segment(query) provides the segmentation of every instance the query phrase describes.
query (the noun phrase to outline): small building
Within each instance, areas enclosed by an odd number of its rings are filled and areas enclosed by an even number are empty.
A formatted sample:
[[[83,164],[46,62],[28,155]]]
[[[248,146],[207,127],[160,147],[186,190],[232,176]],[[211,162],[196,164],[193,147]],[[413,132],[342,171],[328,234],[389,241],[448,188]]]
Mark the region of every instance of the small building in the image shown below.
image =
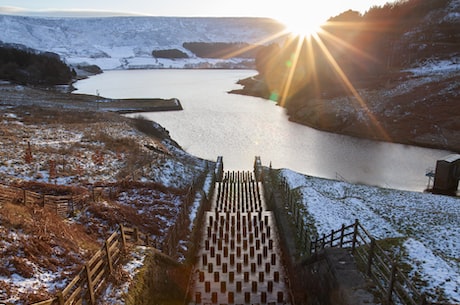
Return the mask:
[[[447,194],[451,195],[455,195],[457,191],[460,178],[460,154],[452,154],[442,158],[444,159],[437,160],[435,172],[434,176],[434,180],[433,191],[437,193]]]

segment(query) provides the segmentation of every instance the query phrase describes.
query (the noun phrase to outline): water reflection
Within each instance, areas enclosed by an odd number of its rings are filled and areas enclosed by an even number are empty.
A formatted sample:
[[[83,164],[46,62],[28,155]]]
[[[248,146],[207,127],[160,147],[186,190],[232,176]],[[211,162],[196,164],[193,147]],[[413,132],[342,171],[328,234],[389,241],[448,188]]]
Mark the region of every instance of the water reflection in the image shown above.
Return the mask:
[[[240,70],[137,70],[133,71],[110,71],[77,83],[78,93],[94,94],[98,90],[102,96],[117,98],[144,97],[179,98],[185,111],[175,112],[145,113],[144,116],[161,124],[182,147],[192,154],[212,161],[222,154],[226,170],[247,170],[252,168],[255,155],[261,156],[262,161],[266,166],[271,162],[274,168],[288,168],[309,175],[334,179],[342,177],[348,181],[408,190],[423,191],[428,181],[425,175],[425,169],[434,166],[437,159],[444,157],[450,152],[366,140],[324,132],[288,121],[284,109],[271,102],[258,98],[229,94],[225,92],[238,87],[235,83],[239,79],[254,75],[256,71]]]

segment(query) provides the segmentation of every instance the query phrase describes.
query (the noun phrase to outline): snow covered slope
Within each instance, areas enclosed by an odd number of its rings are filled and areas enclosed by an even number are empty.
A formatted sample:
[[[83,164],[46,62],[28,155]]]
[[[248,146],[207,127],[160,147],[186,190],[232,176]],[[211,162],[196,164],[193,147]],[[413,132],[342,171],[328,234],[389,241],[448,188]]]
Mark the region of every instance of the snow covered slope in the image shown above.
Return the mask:
[[[98,65],[103,69],[155,67],[191,67],[205,63],[216,65],[218,61],[199,59],[181,46],[185,42],[241,42],[255,44],[264,44],[268,43],[267,39],[282,30],[282,25],[270,19],[258,18],[195,18],[173,17],[112,17],[90,18],[55,18],[14,16],[0,15],[0,41],[7,43],[15,43],[39,50],[55,52],[60,55],[69,63],[74,64],[85,63]],[[156,59],[152,57],[152,50],[178,49],[190,55],[189,59],[174,60]]]

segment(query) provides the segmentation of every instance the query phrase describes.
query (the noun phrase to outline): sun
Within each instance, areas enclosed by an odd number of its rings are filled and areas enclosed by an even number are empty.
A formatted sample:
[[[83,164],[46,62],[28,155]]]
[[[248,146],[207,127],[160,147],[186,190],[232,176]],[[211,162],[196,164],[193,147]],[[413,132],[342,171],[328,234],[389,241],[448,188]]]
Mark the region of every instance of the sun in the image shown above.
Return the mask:
[[[280,17],[277,19],[286,27],[286,31],[295,35],[300,36],[308,37],[316,34],[321,31],[321,26],[325,24],[327,19],[323,17],[319,14],[318,15],[310,14],[311,15],[303,14],[288,14],[288,15]]]

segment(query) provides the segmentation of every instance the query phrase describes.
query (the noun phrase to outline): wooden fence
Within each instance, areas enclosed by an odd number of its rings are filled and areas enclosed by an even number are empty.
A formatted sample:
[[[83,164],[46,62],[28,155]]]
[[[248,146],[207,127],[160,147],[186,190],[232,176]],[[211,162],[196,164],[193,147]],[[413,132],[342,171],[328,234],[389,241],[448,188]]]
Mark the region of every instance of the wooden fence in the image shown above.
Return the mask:
[[[66,196],[61,196],[47,195],[15,187],[0,184],[0,204],[5,203],[11,203],[27,205],[37,205],[54,212],[61,217],[65,218],[72,214],[77,205],[90,201],[98,201],[105,197],[111,198],[118,193],[116,186],[91,186],[87,195],[74,196],[70,195]],[[169,228],[162,243],[155,243],[155,245],[167,255],[174,256],[177,254],[177,247],[184,229],[188,224],[190,207],[194,200],[197,191],[203,186],[204,180],[206,175],[202,174],[191,184],[185,196],[184,202],[181,206],[173,225]]]
[[[104,247],[97,252],[85,265],[79,273],[62,291],[58,292],[55,298],[33,304],[36,305],[45,305],[96,304],[96,296],[101,290],[114,267],[119,262],[121,254],[125,248],[127,238],[136,243],[153,246],[173,258],[177,255],[179,242],[190,225],[190,209],[196,198],[197,193],[202,190],[207,175],[205,171],[195,179],[189,188],[173,225],[168,230],[162,243],[149,239],[148,235],[141,234],[137,229],[126,228],[120,225],[120,229],[112,234],[106,241]],[[45,195],[15,187],[0,184],[0,203],[14,203],[28,205],[36,204],[54,211],[63,217],[67,217],[73,210],[75,202],[83,202],[83,200],[91,200],[96,201],[105,196],[111,196],[117,192],[113,187],[101,186],[92,187],[86,197],[80,196],[59,196]]]
[[[120,263],[122,255],[125,250],[127,242],[149,246],[151,241],[147,235],[140,233],[136,228],[127,228],[120,225],[118,230],[113,233],[105,242],[103,247],[93,255],[93,257],[88,261],[77,275],[63,290],[58,292],[54,298],[33,304],[34,305],[60,305],[83,304],[88,304],[92,305],[97,304],[97,296],[105,286],[107,280],[112,273],[115,267]]]
[[[151,246],[161,249],[166,255],[175,256],[177,253],[177,247],[179,243],[182,230],[188,224],[186,220],[189,219],[189,210],[192,203],[194,202],[196,193],[203,185],[206,175],[204,174],[197,178],[188,190],[183,204],[174,225],[169,228],[163,243],[159,244],[156,240],[149,239],[149,236],[140,232],[135,228],[128,228],[121,225],[105,242],[103,247],[93,255],[73,280],[61,291],[53,298],[32,305],[59,305],[88,304],[93,305],[97,303],[96,296],[103,290],[108,279],[116,265],[120,262],[121,255],[125,249],[127,240],[133,243]],[[104,189],[100,188],[98,192]]]
[[[286,201],[286,205],[292,216],[297,229],[297,236],[301,243],[301,247],[311,256],[315,255],[319,251],[327,247],[331,247],[350,248],[352,253],[360,266],[364,266],[365,272],[376,284],[385,304],[422,305],[450,305],[443,303],[435,303],[427,301],[426,296],[420,293],[402,271],[395,259],[389,256],[387,252],[383,250],[376,239],[356,220],[355,223],[347,226],[343,225],[339,230],[332,230],[329,234],[312,238],[308,232],[308,228],[303,219],[303,213],[299,203],[295,202],[294,196],[285,180],[280,182],[279,189]]]
[[[38,205],[54,212],[64,218],[74,211],[75,203],[83,202],[87,199],[87,195],[73,195],[61,196],[47,195],[31,191],[16,187],[4,185],[0,184],[0,203],[12,203],[28,205]]]
[[[293,193],[290,189],[287,181],[283,180],[278,186],[279,190],[283,196],[286,206],[287,207],[296,229],[295,233],[299,247],[302,256],[307,256],[311,254],[310,247],[311,244],[310,239],[310,233],[308,227],[308,225],[305,221],[303,215],[303,208],[301,204],[297,201]]]

